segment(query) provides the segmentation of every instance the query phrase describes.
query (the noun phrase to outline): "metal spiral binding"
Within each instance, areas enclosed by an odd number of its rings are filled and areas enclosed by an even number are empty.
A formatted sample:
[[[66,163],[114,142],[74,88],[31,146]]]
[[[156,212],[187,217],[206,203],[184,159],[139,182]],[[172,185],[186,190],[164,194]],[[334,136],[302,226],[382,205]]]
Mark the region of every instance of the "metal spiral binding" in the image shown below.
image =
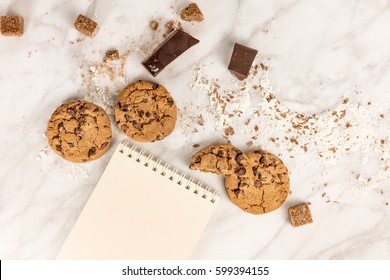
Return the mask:
[[[215,203],[217,195],[216,191],[211,192],[208,186],[204,188],[201,182],[195,183],[192,177],[187,178],[184,173],[175,168],[170,169],[168,163],[163,164],[160,159],[153,160],[153,156],[151,154],[145,155],[146,151],[142,149],[140,151],[136,146],[126,142],[120,144],[119,152],[125,155],[130,158],[134,158],[136,162],[141,163],[146,167],[150,166],[153,171],[156,172],[158,171],[160,175],[166,177],[170,180],[175,182],[180,186],[184,185],[184,189],[191,190],[194,194],[198,195],[204,199],[207,199],[210,195],[210,202]],[[170,171],[168,176],[166,176],[168,171]]]

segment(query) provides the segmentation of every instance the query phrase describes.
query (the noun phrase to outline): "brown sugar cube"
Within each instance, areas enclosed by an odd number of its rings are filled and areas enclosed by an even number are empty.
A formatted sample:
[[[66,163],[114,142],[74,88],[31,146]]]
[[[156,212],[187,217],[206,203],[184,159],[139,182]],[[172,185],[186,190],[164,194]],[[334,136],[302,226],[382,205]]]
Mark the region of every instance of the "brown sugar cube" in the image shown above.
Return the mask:
[[[82,15],[79,15],[74,24],[75,28],[80,32],[88,36],[93,37],[96,33],[98,30],[98,24],[94,21]]]
[[[194,21],[200,22],[204,20],[204,17],[201,11],[197,5],[196,3],[192,3],[190,4],[180,12],[180,16],[182,20],[187,21],[189,22]]]
[[[313,222],[310,210],[308,205],[310,205],[308,203],[304,203],[302,204],[290,207],[288,210],[292,226],[296,227],[311,223]]]
[[[0,25],[1,34],[5,36],[17,36],[19,37],[23,35],[24,31],[24,18],[21,16],[1,16]]]

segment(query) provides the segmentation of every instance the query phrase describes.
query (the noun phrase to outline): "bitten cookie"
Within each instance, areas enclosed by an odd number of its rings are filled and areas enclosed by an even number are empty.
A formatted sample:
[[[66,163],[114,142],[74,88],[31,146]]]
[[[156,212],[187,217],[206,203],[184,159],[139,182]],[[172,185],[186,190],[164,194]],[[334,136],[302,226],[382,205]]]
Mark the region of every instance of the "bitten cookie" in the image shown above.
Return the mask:
[[[245,174],[246,170],[243,166],[244,157],[241,151],[229,144],[214,144],[206,147],[200,150],[192,156],[191,161],[189,168],[195,170],[199,170],[203,172],[210,172],[215,173],[219,175],[227,176],[232,174],[241,175]]]
[[[60,156],[66,160],[78,163],[91,161],[101,157],[110,146],[112,135],[111,127],[109,118],[105,111],[100,107],[91,103],[83,101],[73,101],[62,105],[55,110],[48,123],[47,130],[47,136],[49,144],[54,151]]]
[[[280,207],[285,201],[288,195],[290,186],[288,172],[286,167],[280,159],[274,155],[264,151],[255,151],[244,154],[245,160],[244,166],[246,170],[244,175],[233,174],[226,178],[225,184],[228,195],[232,202],[245,211],[254,214],[263,214],[274,210]]]
[[[130,84],[122,90],[117,99],[115,111],[115,116],[118,127],[123,132],[130,138],[142,142],[153,142],[163,139],[173,132],[176,123],[177,109],[175,102],[167,90],[161,85],[155,83],[144,81],[139,81]]]

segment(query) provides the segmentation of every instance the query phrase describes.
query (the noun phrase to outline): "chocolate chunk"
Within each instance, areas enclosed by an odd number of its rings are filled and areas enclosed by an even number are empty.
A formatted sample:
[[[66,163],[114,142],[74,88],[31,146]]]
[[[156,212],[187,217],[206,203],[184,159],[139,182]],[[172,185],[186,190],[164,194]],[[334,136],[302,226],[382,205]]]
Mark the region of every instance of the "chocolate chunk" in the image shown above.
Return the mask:
[[[235,174],[239,176],[245,175],[246,173],[246,169],[244,168],[239,168],[239,169],[235,171]]]
[[[245,46],[237,43],[235,43],[230,62],[228,68],[234,76],[236,76],[240,81],[248,77],[249,71],[258,51],[254,49]]]
[[[88,157],[90,157],[96,154],[96,147],[93,147],[89,149],[88,153]]]
[[[198,43],[199,43],[199,40],[184,32],[180,30],[176,30],[157,47],[149,57],[145,58],[142,62],[144,66],[153,76],[157,76],[162,70],[179,56],[187,50]]]
[[[236,156],[236,160],[240,165],[241,163],[241,162],[244,158],[245,157],[241,154],[239,154]]]
[[[68,112],[68,113],[71,117],[75,117],[76,112],[75,111],[73,108],[69,108],[67,112]]]
[[[83,130],[79,127],[78,127],[74,129],[74,133],[79,136],[81,135],[82,131]]]

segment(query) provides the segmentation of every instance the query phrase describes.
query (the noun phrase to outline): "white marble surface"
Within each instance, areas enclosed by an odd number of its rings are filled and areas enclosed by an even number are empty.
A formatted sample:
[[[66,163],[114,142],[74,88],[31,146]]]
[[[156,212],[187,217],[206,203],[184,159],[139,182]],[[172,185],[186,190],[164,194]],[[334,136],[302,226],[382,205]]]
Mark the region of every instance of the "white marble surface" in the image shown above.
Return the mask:
[[[180,110],[177,127],[171,136],[160,142],[139,145],[210,185],[220,193],[222,199],[191,258],[198,259],[390,259],[390,201],[389,170],[385,168],[389,164],[390,70],[390,0],[248,1],[197,1],[207,20],[201,23],[183,23],[184,29],[202,41],[153,79],[139,63],[147,53],[162,40],[163,25],[168,20],[179,19],[178,13],[187,1],[93,1],[3,0],[0,4],[0,14],[21,15],[25,17],[25,35],[20,38],[0,37],[0,85],[1,105],[0,116],[0,258],[21,259],[49,259],[54,257],[91,193],[114,149],[98,160],[87,164],[73,164],[63,161],[51,151],[45,138],[46,123],[54,109],[64,101],[76,98],[86,98],[106,107],[110,105],[118,91],[128,82],[138,79],[152,80],[164,84],[171,92]],[[261,147],[279,155],[289,168],[292,194],[280,209],[266,215],[256,216],[245,213],[230,202],[224,190],[223,179],[213,175],[187,170],[190,155],[194,152],[193,144],[205,145],[217,142],[226,142],[223,129],[231,125],[236,132],[229,140],[245,152]],[[267,108],[265,97],[272,91],[282,104],[270,102],[286,111],[293,119],[298,113],[316,114],[319,131],[315,136],[300,136],[310,148],[306,153],[286,141],[272,142],[269,138],[289,136],[288,122],[266,119],[276,113]],[[269,85],[266,72],[252,73],[245,90],[239,91],[246,83],[238,83],[225,69],[235,40],[259,50],[256,62],[269,66]],[[227,109],[243,110],[243,116],[234,115],[223,123],[224,116],[209,99],[206,92],[216,78],[222,90],[233,91],[237,98]],[[108,48],[117,48],[121,54],[128,54],[123,70],[111,81],[104,76],[104,69],[96,69]],[[298,228],[290,227],[287,214],[288,206],[310,200],[314,223]],[[101,25],[95,39],[86,38],[75,30],[72,25],[79,13],[89,15]],[[331,111],[340,112],[347,108],[347,118],[351,125],[350,134],[361,137],[352,141],[344,125],[335,127]],[[160,22],[159,32],[152,32],[147,25],[152,18]],[[126,138],[114,127],[114,145]],[[259,132],[250,131],[245,124],[249,117],[251,126],[258,124]],[[199,113],[203,116],[204,126],[195,123]],[[347,149],[329,153],[334,145]],[[346,97],[351,101],[344,106],[340,100]],[[94,78],[89,75],[88,69],[95,71]],[[252,138],[253,145],[245,145]]]

